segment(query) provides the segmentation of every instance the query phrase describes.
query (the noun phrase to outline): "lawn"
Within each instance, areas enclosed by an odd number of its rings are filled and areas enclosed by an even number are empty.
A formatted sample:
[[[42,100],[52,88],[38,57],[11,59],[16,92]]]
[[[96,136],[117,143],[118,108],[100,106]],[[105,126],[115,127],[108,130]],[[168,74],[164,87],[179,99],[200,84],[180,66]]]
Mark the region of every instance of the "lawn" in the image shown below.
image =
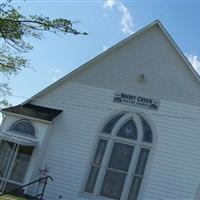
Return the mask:
[[[1,197],[0,196],[0,200],[27,200],[25,198],[13,196],[11,195],[6,195]]]

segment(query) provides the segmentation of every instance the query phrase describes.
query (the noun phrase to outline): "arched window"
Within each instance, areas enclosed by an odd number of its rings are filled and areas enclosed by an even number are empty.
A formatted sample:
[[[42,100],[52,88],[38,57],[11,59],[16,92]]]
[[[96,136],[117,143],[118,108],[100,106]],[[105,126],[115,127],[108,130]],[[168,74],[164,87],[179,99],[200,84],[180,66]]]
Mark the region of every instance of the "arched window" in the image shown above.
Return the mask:
[[[91,161],[89,171],[84,188],[84,192],[96,196],[105,197],[109,199],[120,200],[120,199],[127,200],[136,200],[138,197],[143,178],[145,174],[145,170],[152,146],[153,146],[153,134],[151,126],[143,115],[134,113],[129,113],[120,113],[111,117],[104,125],[101,129],[98,139],[95,152]]]
[[[29,136],[35,136],[35,129],[33,125],[30,121],[26,120],[21,120],[17,121],[13,124],[11,126],[9,129],[9,130],[14,132],[23,134]]]

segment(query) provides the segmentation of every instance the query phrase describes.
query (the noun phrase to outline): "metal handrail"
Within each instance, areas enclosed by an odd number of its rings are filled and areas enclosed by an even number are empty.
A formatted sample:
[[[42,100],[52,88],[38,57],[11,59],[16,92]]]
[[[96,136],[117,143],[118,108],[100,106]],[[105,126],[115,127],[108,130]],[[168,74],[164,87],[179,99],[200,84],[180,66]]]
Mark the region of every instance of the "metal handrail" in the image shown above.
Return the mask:
[[[52,181],[53,181],[53,178],[50,176],[46,176],[41,178],[40,178],[36,180],[22,186],[20,186],[14,189],[7,192],[5,192],[1,194],[0,195],[0,196],[9,195],[7,194],[12,194],[28,186],[32,185],[36,183],[38,183],[38,188],[40,187],[42,181],[44,181],[43,188],[42,187],[42,192],[38,194],[39,188],[38,190],[37,188],[37,192],[35,196],[32,196],[32,198],[38,198],[39,196],[39,200],[42,200],[43,198],[44,193],[46,188],[47,182],[48,184],[48,179]]]

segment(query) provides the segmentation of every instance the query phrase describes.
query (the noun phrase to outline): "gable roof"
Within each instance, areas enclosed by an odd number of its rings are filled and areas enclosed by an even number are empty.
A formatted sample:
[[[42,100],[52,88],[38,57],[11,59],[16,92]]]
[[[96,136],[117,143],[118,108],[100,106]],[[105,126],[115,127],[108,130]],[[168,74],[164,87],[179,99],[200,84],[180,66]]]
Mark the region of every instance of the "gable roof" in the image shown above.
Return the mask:
[[[42,94],[60,85],[64,82],[68,80],[73,76],[85,70],[93,63],[113,52],[115,49],[119,48],[130,40],[134,38],[143,32],[149,29],[154,26],[158,26],[163,33],[167,38],[172,45],[176,50],[178,54],[182,59],[188,68],[192,73],[199,83],[200,83],[200,77],[199,75],[188,60],[184,54],[181,50],[177,45],[170,35],[159,20],[155,20],[155,21],[146,26],[128,37],[125,39],[121,41],[105,51],[95,57],[79,67],[63,77],[54,83],[42,90],[38,93],[27,100],[20,105],[23,105],[33,100]]]

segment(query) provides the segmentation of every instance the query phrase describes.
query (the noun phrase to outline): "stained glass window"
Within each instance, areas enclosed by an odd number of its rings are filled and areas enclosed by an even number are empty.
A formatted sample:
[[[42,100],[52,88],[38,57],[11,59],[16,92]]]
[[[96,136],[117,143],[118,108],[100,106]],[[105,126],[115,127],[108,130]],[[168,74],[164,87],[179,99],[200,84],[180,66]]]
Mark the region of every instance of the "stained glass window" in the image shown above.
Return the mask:
[[[142,123],[143,129],[143,141],[147,142],[152,143],[153,138],[152,133],[151,127],[149,125],[145,119],[141,116],[140,117]]]
[[[90,193],[97,197],[99,196],[104,197],[107,199],[118,200],[122,199],[125,200],[137,200],[145,173],[145,170],[150,152],[151,145],[153,141],[153,135],[152,130],[150,126],[144,117],[138,114],[129,115],[131,113],[121,113],[111,118],[101,130],[98,141],[95,153],[91,161],[86,183],[84,188],[84,192]],[[125,183],[130,186],[128,187],[124,187]],[[136,140],[138,147],[140,148],[136,148]],[[141,141],[136,138],[140,138],[143,140]],[[124,121],[119,119],[123,117]],[[148,145],[143,142],[148,142]],[[141,146],[140,142],[142,142],[142,148]],[[112,130],[113,134],[111,135]],[[140,124],[139,119],[141,122]]]
[[[133,152],[134,148],[134,146],[129,145],[116,142],[115,142],[113,146],[108,165],[104,178],[102,186],[100,195],[103,196],[114,199],[120,199],[124,183],[129,167]],[[120,170],[121,171],[116,171],[116,170]]]
[[[85,190],[85,192],[91,193],[95,190],[94,189],[96,182],[99,171],[99,168],[97,167],[92,166],[90,172],[86,185]]]
[[[8,129],[15,132],[16,132],[25,134],[31,136],[35,136],[35,131],[34,126],[31,124],[32,123],[26,120],[21,120],[16,122]]]
[[[95,155],[93,163],[97,165],[100,165],[103,158],[103,157],[107,143],[107,141],[105,140],[100,139],[98,145]]]
[[[114,117],[110,120],[109,121],[104,127],[102,132],[105,133],[110,134],[113,129],[113,128],[117,122],[125,113],[118,115]]]
[[[109,198],[119,200],[121,196],[125,180],[126,176],[126,174],[118,172],[113,171],[111,170],[107,170],[105,175],[101,190],[100,195]]]
[[[137,164],[131,185],[129,192],[128,200],[136,200],[138,195],[141,184],[143,177],[145,169],[149,154],[149,149],[144,149],[143,147],[140,151],[139,157],[137,163]]]
[[[89,193],[93,193],[94,189],[97,179],[100,167],[101,167],[101,163],[104,155],[107,144],[107,140],[100,139],[98,143],[98,144],[93,161],[91,164],[91,168],[90,171],[85,188],[85,190],[84,191]]]
[[[119,170],[128,171],[129,166],[131,159],[134,148],[135,147],[130,145],[119,143],[115,142],[112,151],[108,165],[108,168],[118,169]]]
[[[129,139],[132,139],[137,140],[137,129],[135,124],[133,120],[132,119],[128,120],[124,125],[122,125],[117,134],[117,136],[122,137]]]
[[[139,157],[137,164],[135,173],[138,175],[143,175],[144,173],[144,172],[146,165],[149,154],[149,149],[146,149],[142,148],[140,152]]]
[[[138,194],[140,189],[142,178],[140,177],[134,176],[132,182],[131,186],[129,191],[128,200],[137,200]]]

